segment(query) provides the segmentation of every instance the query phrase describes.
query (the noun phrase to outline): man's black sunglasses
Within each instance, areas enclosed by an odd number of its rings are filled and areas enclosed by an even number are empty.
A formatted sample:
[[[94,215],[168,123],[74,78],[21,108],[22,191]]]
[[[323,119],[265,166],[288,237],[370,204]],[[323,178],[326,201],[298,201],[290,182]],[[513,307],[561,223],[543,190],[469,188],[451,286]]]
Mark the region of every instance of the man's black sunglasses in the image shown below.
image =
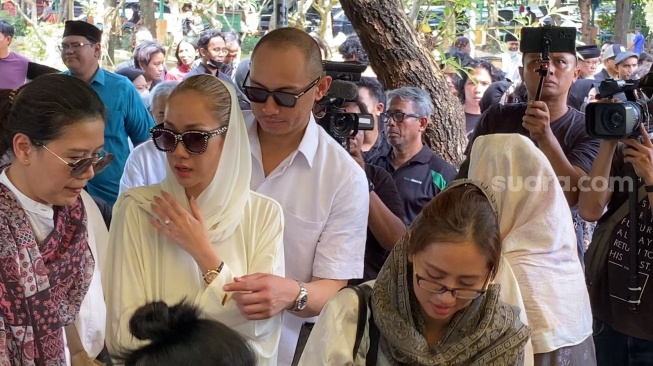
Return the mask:
[[[316,79],[301,92],[297,94],[279,91],[270,91],[266,89],[257,87],[247,86],[245,85],[249,77],[250,73],[248,72],[243,82],[242,88],[243,92],[250,102],[257,103],[265,103],[271,95],[276,104],[282,107],[289,108],[293,108],[296,104],[297,100],[305,94],[312,88],[315,87],[321,78],[320,76]]]

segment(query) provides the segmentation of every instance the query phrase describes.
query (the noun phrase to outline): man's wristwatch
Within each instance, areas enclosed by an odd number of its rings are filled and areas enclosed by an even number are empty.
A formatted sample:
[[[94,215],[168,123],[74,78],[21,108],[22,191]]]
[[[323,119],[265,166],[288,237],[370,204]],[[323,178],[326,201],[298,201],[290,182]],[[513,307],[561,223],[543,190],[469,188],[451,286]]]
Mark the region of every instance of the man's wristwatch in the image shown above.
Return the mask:
[[[300,288],[300,291],[295,303],[294,307],[289,311],[293,312],[299,312],[305,309],[308,299],[308,294],[306,289],[303,283],[298,281],[297,282]]]
[[[375,187],[373,183],[369,178],[368,180],[369,192],[371,193],[374,189]]]
[[[219,266],[218,268],[214,269],[209,269],[203,276],[204,282],[205,280],[206,284],[210,285],[213,281],[221,272],[224,266],[224,260]]]

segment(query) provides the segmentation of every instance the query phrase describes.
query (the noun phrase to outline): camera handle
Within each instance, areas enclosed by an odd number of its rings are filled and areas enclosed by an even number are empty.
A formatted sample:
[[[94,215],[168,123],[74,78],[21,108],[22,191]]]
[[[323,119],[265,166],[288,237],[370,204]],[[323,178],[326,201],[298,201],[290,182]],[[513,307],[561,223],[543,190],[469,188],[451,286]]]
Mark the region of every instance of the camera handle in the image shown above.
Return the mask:
[[[540,65],[539,69],[537,71],[540,76],[538,87],[536,94],[535,101],[539,101],[541,98],[541,96],[544,80],[548,73],[550,60],[549,55],[549,50],[552,40],[549,34],[545,34],[543,38],[543,47],[540,59],[539,61]]]
[[[627,163],[631,183],[629,195],[629,222],[630,220],[629,235],[630,241],[629,245],[628,284],[628,297],[629,311],[637,312],[639,306],[642,289],[639,285],[638,272],[638,213],[638,186],[636,183],[639,179],[631,163]]]

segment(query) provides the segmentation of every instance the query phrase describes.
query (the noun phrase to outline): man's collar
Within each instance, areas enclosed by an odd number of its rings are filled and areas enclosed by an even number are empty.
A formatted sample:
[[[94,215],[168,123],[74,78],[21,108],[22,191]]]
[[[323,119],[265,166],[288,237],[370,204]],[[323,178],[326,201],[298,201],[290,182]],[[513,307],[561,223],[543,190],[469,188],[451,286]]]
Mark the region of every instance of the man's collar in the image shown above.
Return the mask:
[[[417,162],[423,164],[425,164],[429,162],[432,156],[433,152],[428,146],[427,144],[423,144],[422,149],[414,156],[407,161],[407,163],[413,162]],[[388,162],[394,162],[394,154],[395,148],[391,147],[385,157]]]
[[[319,128],[315,121],[312,112],[309,121],[299,145],[296,151],[300,152],[304,156],[310,168],[312,167],[316,155],[319,142]],[[246,124],[248,131],[251,150],[254,155],[254,157],[262,163],[262,154],[260,148],[260,141],[258,135],[258,123],[253,113],[249,112],[250,113],[244,113]]]
[[[99,66],[90,84],[92,84],[96,82],[100,84],[101,85],[105,85],[106,76],[106,72],[100,67]]]

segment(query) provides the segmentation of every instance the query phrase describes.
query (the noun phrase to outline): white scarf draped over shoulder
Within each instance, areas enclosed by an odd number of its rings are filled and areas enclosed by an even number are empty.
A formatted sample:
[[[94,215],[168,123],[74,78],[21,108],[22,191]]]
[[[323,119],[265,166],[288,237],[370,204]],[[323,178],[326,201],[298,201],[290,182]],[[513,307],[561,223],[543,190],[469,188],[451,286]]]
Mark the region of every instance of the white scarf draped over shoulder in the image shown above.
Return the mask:
[[[533,329],[532,342],[535,353],[546,353],[560,348],[579,344],[592,334],[592,315],[583,272],[577,253],[577,242],[570,209],[554,170],[544,153],[537,148],[531,140],[518,134],[494,134],[477,138],[472,149],[470,160],[469,178],[482,182],[488,186],[497,200],[503,254],[518,283],[525,307],[529,326]]]
[[[246,206],[250,198],[251,156],[248,136],[243,116],[238,105],[234,87],[218,79],[229,91],[231,100],[229,125],[226,133],[218,168],[210,184],[196,199],[200,211],[207,225],[211,241],[220,241],[230,237],[242,221]],[[189,209],[189,202],[184,189],[178,182],[168,163],[166,177],[161,184],[147,187],[139,187],[128,191],[120,197],[116,203],[117,208],[126,197],[131,197],[137,201],[140,207],[155,216],[150,207],[154,201],[155,196],[160,196],[162,191],[169,192],[182,207]]]

